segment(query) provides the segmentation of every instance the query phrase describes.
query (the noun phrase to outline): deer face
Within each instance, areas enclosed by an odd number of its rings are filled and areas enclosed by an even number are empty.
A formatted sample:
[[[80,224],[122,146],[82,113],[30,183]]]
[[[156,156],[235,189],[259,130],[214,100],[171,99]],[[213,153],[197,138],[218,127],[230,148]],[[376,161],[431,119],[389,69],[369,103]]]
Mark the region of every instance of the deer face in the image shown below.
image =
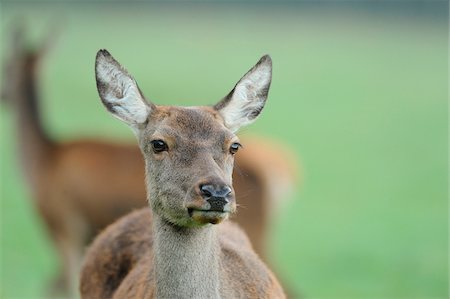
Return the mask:
[[[146,163],[148,199],[153,211],[166,220],[178,226],[196,226],[219,223],[236,210],[236,205],[232,182],[232,175],[234,155],[241,146],[235,132],[242,126],[250,123],[259,115],[265,104],[271,80],[271,59],[266,55],[238,82],[233,90],[221,101],[213,107],[187,107],[157,106],[145,100],[135,81],[121,65],[105,49],[97,53],[96,66],[96,75],[99,94],[106,108],[116,117],[127,123],[133,130],[137,138]]]
[[[223,125],[223,120],[217,111],[204,107],[158,107],[154,111],[148,124],[141,134],[140,139],[140,145],[145,157],[150,200],[154,210],[164,215],[170,221],[179,225],[190,225],[219,222],[235,211],[235,202],[231,176],[233,168],[233,156],[239,145],[237,137]]]

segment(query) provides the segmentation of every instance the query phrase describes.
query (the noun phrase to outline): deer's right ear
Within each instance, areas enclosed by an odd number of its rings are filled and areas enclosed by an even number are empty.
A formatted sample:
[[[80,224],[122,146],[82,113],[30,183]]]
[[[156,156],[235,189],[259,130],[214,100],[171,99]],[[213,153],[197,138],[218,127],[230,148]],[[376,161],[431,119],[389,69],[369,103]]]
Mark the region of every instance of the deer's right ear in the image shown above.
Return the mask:
[[[154,106],[145,100],[135,80],[111,55],[107,50],[101,50],[97,52],[95,69],[97,86],[99,95],[105,107],[117,118],[128,124],[133,130],[137,130],[146,124],[149,115]]]

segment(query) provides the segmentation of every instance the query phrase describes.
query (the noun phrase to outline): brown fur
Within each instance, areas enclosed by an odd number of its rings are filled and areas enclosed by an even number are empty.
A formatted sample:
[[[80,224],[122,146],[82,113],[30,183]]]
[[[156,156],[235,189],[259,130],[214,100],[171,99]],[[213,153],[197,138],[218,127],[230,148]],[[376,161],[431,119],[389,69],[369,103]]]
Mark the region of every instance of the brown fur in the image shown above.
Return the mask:
[[[82,272],[81,289],[82,298],[86,299],[107,298],[121,299],[130,298],[155,298],[155,278],[152,271],[153,240],[152,225],[152,213],[147,207],[123,217],[107,228],[92,244],[87,253]],[[264,283],[254,277],[261,275],[261,264],[257,261],[257,257],[252,250],[250,242],[246,235],[233,222],[227,221],[218,226],[221,236],[221,254],[227,275],[234,278],[233,283],[230,287],[236,290],[243,289],[244,291],[234,298],[283,298],[284,294],[275,277],[269,272],[264,279]]]
[[[5,95],[16,110],[20,156],[22,167],[36,205],[57,248],[61,261],[61,271],[56,287],[67,291],[77,274],[80,261],[85,247],[100,230],[121,216],[132,210],[146,205],[145,196],[143,159],[137,146],[90,140],[81,140],[59,144],[46,135],[39,116],[37,81],[37,65],[40,61],[39,51],[25,48],[20,39],[14,42],[15,48],[14,56],[9,61],[9,68],[4,78],[9,89]],[[271,141],[250,139],[242,142],[246,148],[237,155],[234,183],[240,208],[236,219],[248,233],[253,245],[259,254],[264,254],[265,235],[272,200],[270,179],[283,177],[284,182],[290,184],[294,182],[294,176],[288,159],[279,158],[286,156],[278,145],[272,145]]]
[[[99,95],[105,105],[112,114],[129,125],[135,132],[145,161],[147,196],[152,212],[145,210],[127,215],[97,237],[87,254],[82,270],[80,287],[82,298],[285,298],[284,292],[276,279],[254,252],[247,237],[237,226],[226,220],[229,214],[236,211],[235,197],[231,187],[234,157],[233,146],[238,140],[232,131],[249,123],[249,116],[253,117],[253,110],[261,111],[267,97],[267,92],[261,96],[260,90],[267,90],[271,80],[271,58],[265,55],[256,66],[239,81],[236,87],[239,92],[225,106],[215,111],[205,107],[178,107],[158,106],[146,102],[130,74],[105,50],[99,50],[96,61],[96,73]],[[222,201],[221,209],[210,204],[211,200]],[[207,193],[203,193],[204,185],[211,186]],[[213,190],[228,190],[222,194]]]

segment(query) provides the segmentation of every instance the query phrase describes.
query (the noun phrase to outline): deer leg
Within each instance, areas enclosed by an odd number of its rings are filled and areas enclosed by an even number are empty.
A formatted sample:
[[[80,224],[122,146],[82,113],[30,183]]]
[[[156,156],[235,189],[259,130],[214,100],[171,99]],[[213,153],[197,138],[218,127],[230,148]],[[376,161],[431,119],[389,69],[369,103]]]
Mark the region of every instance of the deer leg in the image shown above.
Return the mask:
[[[52,201],[47,201],[45,206],[40,206],[41,212],[47,225],[48,230],[57,250],[59,258],[59,270],[49,289],[50,297],[78,298],[78,280],[80,268],[88,230],[86,223],[83,218],[76,209],[66,206],[47,204]],[[60,197],[58,203],[66,203],[71,202],[65,197]],[[51,205],[53,209],[47,208]]]
[[[78,292],[79,278],[79,273],[81,265],[83,245],[77,240],[73,240],[76,238],[72,238],[68,240],[62,240],[61,244],[62,260],[64,267],[63,271],[64,279],[66,287],[66,291],[70,298],[78,298],[79,296]]]

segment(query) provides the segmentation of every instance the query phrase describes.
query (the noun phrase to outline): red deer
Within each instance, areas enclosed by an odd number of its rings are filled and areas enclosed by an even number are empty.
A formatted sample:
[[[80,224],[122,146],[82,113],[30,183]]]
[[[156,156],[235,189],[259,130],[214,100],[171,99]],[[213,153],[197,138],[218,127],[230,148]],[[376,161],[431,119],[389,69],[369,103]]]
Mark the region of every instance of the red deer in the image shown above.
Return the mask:
[[[97,237],[87,254],[81,274],[81,294],[84,299],[107,298],[285,298],[283,290],[275,277],[254,252],[244,232],[226,219],[236,211],[236,202],[232,185],[232,177],[234,156],[242,145],[235,134],[240,127],[250,124],[257,118],[265,105],[271,81],[272,62],[269,56],[263,56],[255,66],[241,78],[231,92],[213,107],[196,106],[192,107],[158,106],[146,100],[133,77],[105,50],[99,50],[96,59],[96,76],[98,92],[103,103],[112,115],[124,122],[134,131],[145,161],[147,197],[152,212],[145,208],[125,216]]]
[[[16,115],[18,150],[21,165],[35,205],[45,224],[59,255],[61,268],[53,286],[55,293],[75,292],[78,287],[77,279],[82,256],[86,246],[98,232],[118,218],[133,210],[145,206],[144,163],[138,146],[87,139],[77,140],[70,142],[59,142],[51,138],[44,128],[39,111],[39,65],[42,61],[47,45],[36,48],[25,48],[23,32],[17,31],[12,42],[12,57],[6,62],[7,70],[4,75],[3,96],[14,109]],[[278,202],[279,195],[289,190],[295,180],[295,171],[290,153],[272,141],[259,138],[250,138],[244,142],[246,147],[236,158],[236,168],[233,175],[233,180],[240,209],[235,218],[248,234],[256,252],[264,257],[266,229],[269,223],[273,208]]]

